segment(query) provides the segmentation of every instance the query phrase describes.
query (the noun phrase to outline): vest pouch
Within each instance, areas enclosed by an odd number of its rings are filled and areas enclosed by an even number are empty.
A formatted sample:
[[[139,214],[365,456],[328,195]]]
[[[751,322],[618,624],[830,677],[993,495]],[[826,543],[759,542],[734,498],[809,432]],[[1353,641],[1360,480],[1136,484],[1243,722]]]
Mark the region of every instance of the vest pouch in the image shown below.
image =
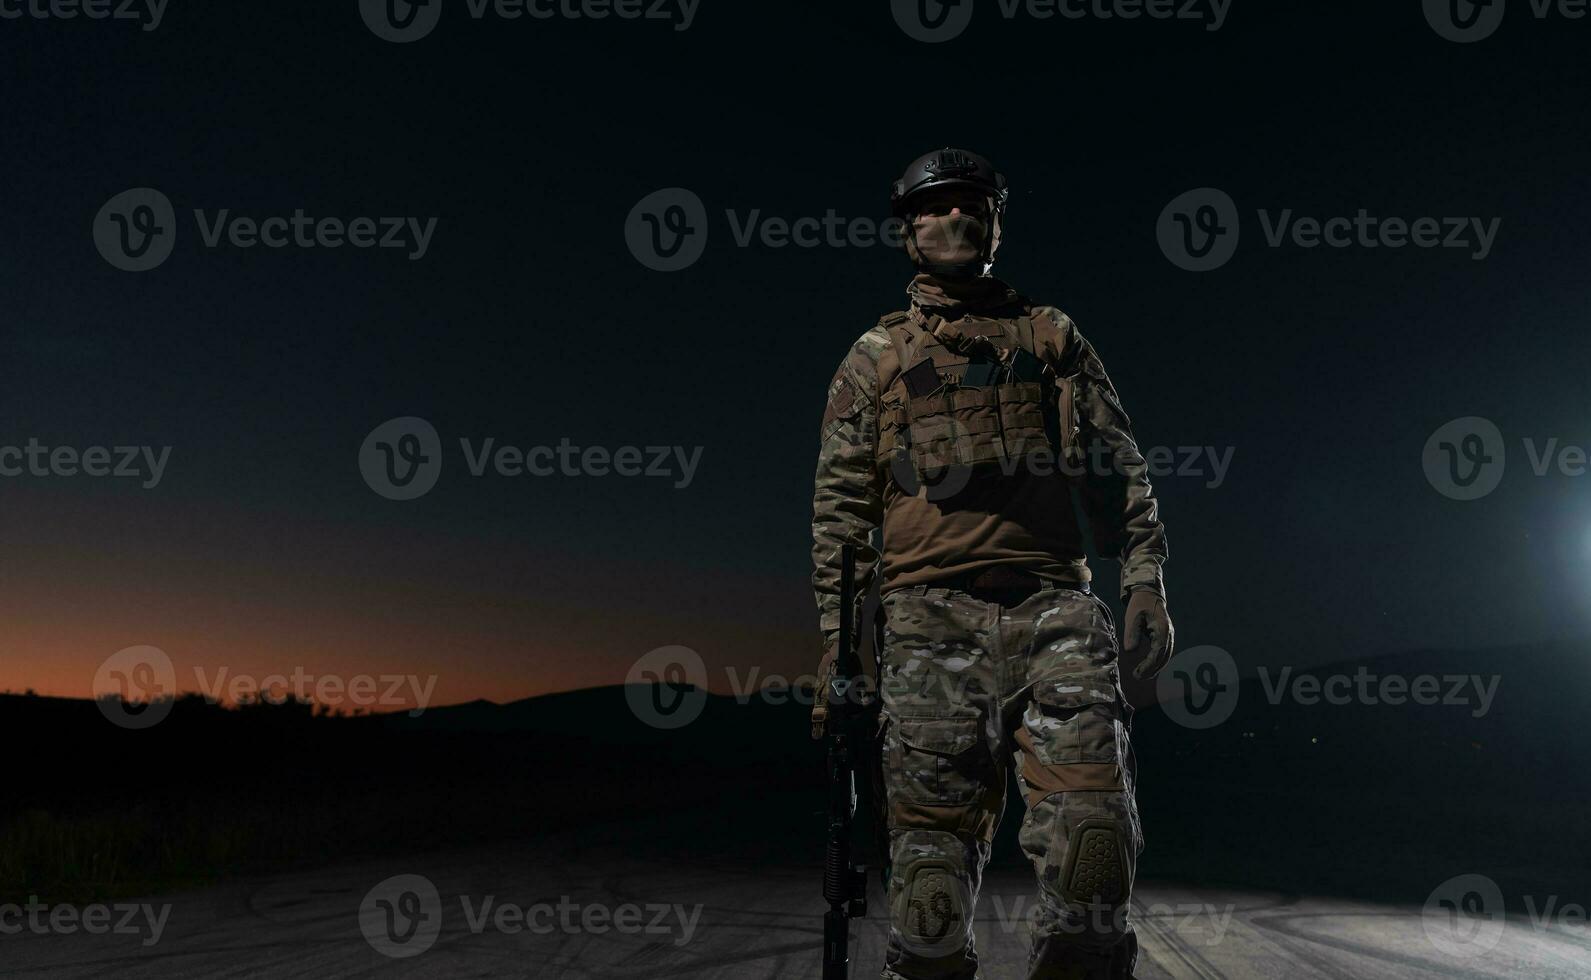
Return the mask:
[[[876,451],[877,458],[882,462],[891,458],[908,443],[907,430],[908,423],[905,405],[899,401],[892,401],[887,395],[880,406],[878,418],[878,443]]]
[[[1038,382],[1020,382],[1000,385],[996,389],[999,401],[999,408],[1005,457],[1012,459],[1051,449],[1050,440],[1045,427],[1043,398],[1044,386]]]
[[[953,388],[907,401],[907,430],[914,460],[920,471],[930,471],[951,466],[976,466],[1000,461],[1003,453],[1000,408],[997,387]]]
[[[1082,466],[1083,456],[1078,420],[1079,416],[1077,401],[1078,386],[1076,375],[1056,379],[1056,390],[1061,460],[1070,471]]]

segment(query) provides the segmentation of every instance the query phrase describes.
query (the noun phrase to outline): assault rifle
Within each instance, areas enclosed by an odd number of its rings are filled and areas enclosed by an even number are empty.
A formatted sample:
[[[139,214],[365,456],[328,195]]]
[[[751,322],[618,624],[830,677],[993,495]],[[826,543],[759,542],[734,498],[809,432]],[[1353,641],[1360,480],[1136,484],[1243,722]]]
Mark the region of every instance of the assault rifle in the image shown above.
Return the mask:
[[[877,734],[881,702],[862,673],[855,635],[855,557],[852,545],[843,545],[841,554],[840,619],[836,658],[814,695],[819,701],[813,717],[813,736],[826,741],[828,796],[827,845],[823,878],[823,895],[830,908],[824,917],[823,980],[846,980],[849,974],[849,919],[866,915],[866,868],[852,863],[853,826],[857,809],[859,783],[866,790],[876,826],[881,826]]]

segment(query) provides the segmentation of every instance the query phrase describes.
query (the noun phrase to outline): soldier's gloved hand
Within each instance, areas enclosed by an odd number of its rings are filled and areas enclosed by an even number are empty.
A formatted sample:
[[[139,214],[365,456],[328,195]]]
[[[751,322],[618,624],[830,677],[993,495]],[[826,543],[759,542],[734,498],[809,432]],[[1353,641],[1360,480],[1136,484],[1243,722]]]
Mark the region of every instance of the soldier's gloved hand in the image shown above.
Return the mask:
[[[823,738],[825,725],[828,718],[828,687],[837,663],[837,646],[830,646],[821,658],[817,672],[817,682],[813,692],[814,701],[811,714],[812,730],[812,738],[817,739]]]
[[[1133,673],[1140,679],[1150,679],[1159,673],[1171,658],[1174,647],[1174,630],[1163,599],[1153,592],[1141,590],[1130,593],[1123,640],[1125,652],[1140,660]],[[1139,652],[1146,632],[1148,636],[1148,650],[1144,655]]]

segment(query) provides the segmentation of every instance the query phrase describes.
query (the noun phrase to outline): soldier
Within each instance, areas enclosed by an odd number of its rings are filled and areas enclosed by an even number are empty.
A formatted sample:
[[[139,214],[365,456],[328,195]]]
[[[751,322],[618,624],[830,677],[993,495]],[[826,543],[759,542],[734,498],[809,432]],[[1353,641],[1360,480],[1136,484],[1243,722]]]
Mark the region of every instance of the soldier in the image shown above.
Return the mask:
[[[839,564],[842,543],[856,548],[859,594],[865,594],[878,555],[872,533],[882,528],[881,596],[886,625],[881,682],[884,766],[891,870],[888,888],[890,930],[885,979],[976,978],[972,912],[1005,798],[1006,769],[1013,768],[1026,808],[1019,839],[1037,874],[1039,900],[1028,966],[1032,978],[1128,978],[1138,950],[1126,913],[1142,836],[1134,796],[1135,765],[1129,738],[1131,711],[1121,691],[1115,626],[1108,605],[1093,594],[1073,498],[1075,488],[1097,553],[1120,558],[1126,647],[1143,679],[1162,669],[1174,648],[1161,574],[1167,546],[1145,467],[1120,400],[1093,348],[1064,313],[1029,301],[989,274],[1000,240],[1007,195],[1005,178],[977,154],[948,148],[920,157],[892,187],[893,212],[905,222],[905,249],[919,271],[908,286],[909,309],[886,316],[855,343],[829,385],[814,499],[814,584],[826,649],[819,677],[832,671],[839,620]]]

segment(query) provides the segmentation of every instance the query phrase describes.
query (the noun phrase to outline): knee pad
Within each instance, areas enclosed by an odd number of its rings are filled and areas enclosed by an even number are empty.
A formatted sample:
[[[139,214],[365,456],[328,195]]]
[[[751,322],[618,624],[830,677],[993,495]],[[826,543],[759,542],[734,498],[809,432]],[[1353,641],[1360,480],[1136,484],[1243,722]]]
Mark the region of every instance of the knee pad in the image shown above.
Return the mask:
[[[1080,821],[1073,829],[1069,839],[1067,858],[1060,877],[1061,891],[1068,901],[1090,906],[1115,906],[1124,903],[1130,894],[1130,882],[1125,844],[1115,821],[1108,818],[1092,817]]]
[[[935,857],[915,860],[900,870],[902,885],[892,917],[903,948],[920,957],[935,959],[959,953],[967,947],[972,937],[972,899],[965,872],[944,859]]]

